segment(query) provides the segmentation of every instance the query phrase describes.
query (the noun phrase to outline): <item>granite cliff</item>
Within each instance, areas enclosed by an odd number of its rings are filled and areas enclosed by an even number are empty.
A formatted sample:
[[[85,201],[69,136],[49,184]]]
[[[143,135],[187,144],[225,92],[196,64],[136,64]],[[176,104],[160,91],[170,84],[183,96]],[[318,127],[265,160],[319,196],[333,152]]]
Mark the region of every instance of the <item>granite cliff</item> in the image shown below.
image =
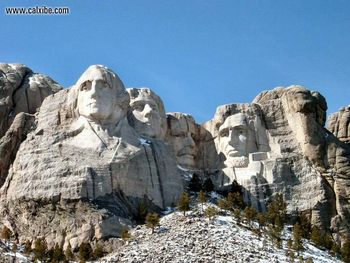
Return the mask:
[[[39,236],[45,237],[50,247],[57,243],[75,248],[85,241],[95,242],[119,235],[122,229],[135,225],[143,207],[158,211],[176,203],[181,192],[185,190],[189,180],[195,174],[203,180],[211,180],[216,190],[225,191],[235,181],[242,185],[245,202],[262,211],[266,211],[266,205],[276,193],[282,193],[288,205],[289,216],[301,211],[309,215],[313,224],[332,232],[336,241],[340,242],[350,238],[350,208],[349,204],[350,154],[347,129],[348,123],[346,109],[334,118],[329,132],[325,127],[327,104],[325,98],[317,92],[312,92],[300,86],[281,87],[260,93],[252,103],[223,105],[218,107],[213,119],[201,125],[197,124],[191,115],[180,113],[166,113],[161,98],[149,88],[125,88],[123,83],[113,71],[103,66],[95,65],[88,68],[71,88],[61,90],[60,86],[46,77],[40,77],[25,84],[26,74],[33,75],[27,67],[6,64],[1,66],[9,72],[0,77],[0,101],[6,102],[1,109],[0,170],[2,181],[0,193],[0,210],[2,222],[18,235],[21,240],[34,239]],[[25,96],[13,101],[13,90],[30,89],[30,83],[36,83],[32,89],[47,87],[46,94],[55,93],[44,98],[43,92],[35,93],[33,98]],[[41,109],[33,116],[34,105]]]

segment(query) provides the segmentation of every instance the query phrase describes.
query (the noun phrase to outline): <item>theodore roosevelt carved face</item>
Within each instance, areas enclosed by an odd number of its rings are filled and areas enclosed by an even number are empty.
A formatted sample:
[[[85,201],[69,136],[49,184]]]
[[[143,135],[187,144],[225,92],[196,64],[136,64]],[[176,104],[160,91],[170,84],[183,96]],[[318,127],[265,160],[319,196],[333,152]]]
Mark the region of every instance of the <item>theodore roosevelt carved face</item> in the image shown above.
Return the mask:
[[[198,129],[192,116],[186,114],[180,113],[171,113],[167,115],[168,125],[168,139],[173,148],[175,155],[177,159],[177,163],[183,167],[188,168],[194,168],[196,164],[197,151],[198,151],[196,143],[195,144]]]

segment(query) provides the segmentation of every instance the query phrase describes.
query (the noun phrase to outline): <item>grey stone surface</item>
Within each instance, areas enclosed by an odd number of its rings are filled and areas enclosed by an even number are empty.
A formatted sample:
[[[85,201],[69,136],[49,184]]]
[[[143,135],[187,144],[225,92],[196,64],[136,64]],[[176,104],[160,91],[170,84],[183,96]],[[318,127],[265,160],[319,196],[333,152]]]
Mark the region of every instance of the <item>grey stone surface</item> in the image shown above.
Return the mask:
[[[343,107],[337,112],[332,114],[328,119],[327,124],[328,122],[327,129],[330,131],[341,141],[345,142],[346,143],[350,143],[350,106],[346,106],[348,107]]]
[[[0,64],[0,138],[4,135],[18,113],[22,112],[34,114],[46,97],[62,89],[63,88],[49,77],[41,74],[34,73],[31,69],[24,65],[20,64]]]

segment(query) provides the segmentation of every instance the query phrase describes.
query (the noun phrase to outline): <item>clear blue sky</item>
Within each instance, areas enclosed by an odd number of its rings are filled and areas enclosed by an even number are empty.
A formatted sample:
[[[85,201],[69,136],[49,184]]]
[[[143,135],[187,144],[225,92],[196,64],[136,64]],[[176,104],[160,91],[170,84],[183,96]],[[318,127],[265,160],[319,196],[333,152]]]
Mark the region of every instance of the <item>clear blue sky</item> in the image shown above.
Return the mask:
[[[36,72],[45,73],[66,87],[74,84],[82,72],[91,64],[103,64],[113,69],[120,77],[127,87],[149,87],[162,97],[167,111],[177,111],[191,113],[199,123],[211,119],[217,106],[221,104],[251,102],[254,97],[263,90],[295,84],[301,84],[312,90],[319,90],[327,99],[330,113],[350,104],[350,1],[344,0],[277,0],[273,1],[227,0],[77,0],[32,1],[2,0],[0,19],[1,36],[0,45],[0,62],[23,62]],[[5,16],[4,6],[37,6],[69,6],[72,14],[65,16]]]

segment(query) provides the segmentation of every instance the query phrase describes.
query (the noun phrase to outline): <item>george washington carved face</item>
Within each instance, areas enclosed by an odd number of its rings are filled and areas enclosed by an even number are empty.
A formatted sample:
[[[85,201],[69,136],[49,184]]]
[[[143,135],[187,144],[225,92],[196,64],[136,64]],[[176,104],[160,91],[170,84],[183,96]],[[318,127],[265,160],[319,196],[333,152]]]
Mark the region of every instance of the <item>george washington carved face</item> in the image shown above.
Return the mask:
[[[78,99],[77,104],[79,115],[84,117],[94,122],[111,123],[117,123],[121,118],[125,116],[128,99],[128,96],[121,81],[119,79],[112,71],[107,68],[102,66],[95,65],[89,67],[83,74],[77,82],[78,94]]]

